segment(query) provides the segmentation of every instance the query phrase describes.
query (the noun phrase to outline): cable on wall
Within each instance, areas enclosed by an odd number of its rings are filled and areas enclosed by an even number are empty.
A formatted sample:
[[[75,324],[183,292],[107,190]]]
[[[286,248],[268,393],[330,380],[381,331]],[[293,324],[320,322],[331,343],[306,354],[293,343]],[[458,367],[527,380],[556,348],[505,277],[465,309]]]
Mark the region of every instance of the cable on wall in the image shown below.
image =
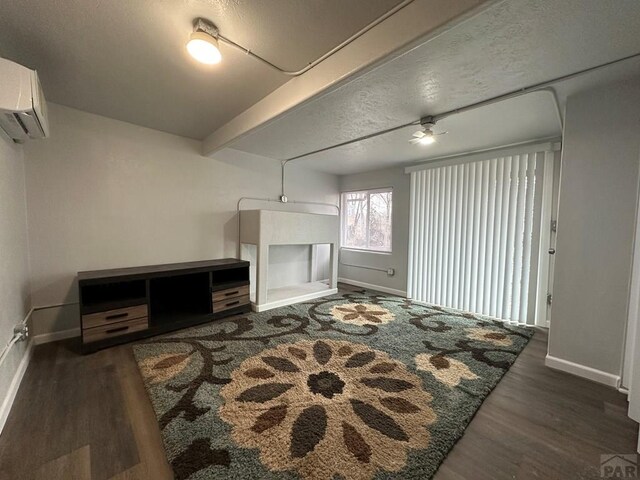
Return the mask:
[[[555,91],[551,87],[556,83],[567,80],[608,67],[612,65],[636,58],[640,57],[640,52],[615,60],[559,77],[543,82],[518,89],[492,98],[435,115],[430,116],[436,122],[453,115],[458,114],[520,96],[542,90],[548,90],[552,93],[557,105],[557,96]],[[421,119],[420,119],[382,130],[378,131],[349,140],[315,150],[286,159],[281,161],[282,169],[282,195],[285,196],[284,182],[286,165],[290,162],[298,160],[306,157],[370,139],[411,126],[417,126],[421,124]],[[562,124],[561,115],[560,118]]]
[[[282,171],[282,197],[286,198],[285,193],[285,170],[288,163],[313,154],[322,152],[337,148],[382,135],[413,125],[420,125],[420,120],[416,120],[408,123],[363,136],[356,139],[347,141],[328,147],[294,157],[281,161]]]
[[[21,322],[14,326],[13,335],[0,353],[0,366],[5,361],[11,348],[17,343],[27,340],[29,333],[27,324],[34,312],[47,309],[67,306],[76,305],[80,302],[68,302],[66,303],[61,303],[52,305],[32,307]]]
[[[22,340],[21,336],[18,335],[14,333],[13,337],[10,340],[4,348],[0,354],[0,365],[3,365],[2,364],[7,357],[8,354],[11,348],[18,342]]]
[[[438,121],[453,115],[465,112],[512,98],[542,90],[550,90],[557,104],[557,96],[555,90],[551,87],[557,83],[568,80],[629,60],[640,57],[640,52],[565,75],[543,82],[524,87],[486,100],[474,103],[435,115],[431,116],[434,121]],[[285,203],[287,199],[285,192],[285,176],[286,166],[291,162],[316,154],[321,153],[396,131],[407,127],[422,124],[420,119],[375,132],[319,149],[292,157],[281,161],[281,193],[280,202]],[[354,265],[350,265],[339,262],[346,266],[351,266],[357,268],[364,268],[374,270],[387,271],[387,270],[370,267]]]
[[[285,194],[285,178],[286,162],[281,162],[281,192],[280,201],[285,204],[288,200],[287,196]]]
[[[236,210],[238,219],[237,224],[237,228],[238,246],[237,250],[238,258],[241,258],[241,230],[240,215],[242,202],[247,201],[276,202],[274,203],[288,203],[305,205],[331,207],[335,209],[338,216],[340,216],[340,206],[330,203],[305,201],[289,200],[282,202],[282,197],[279,199],[251,197],[242,197],[238,200]],[[283,170],[282,176],[283,184],[283,197],[284,195],[284,168]]]
[[[294,71],[286,70],[276,65],[270,61],[253,52],[249,49],[224,36],[218,32],[216,37],[222,42],[239,50],[280,73],[285,75],[295,77],[300,76],[330,57],[359,38],[373,28],[411,3],[416,0],[405,0],[400,3],[373,21],[332,49],[300,70]]]
[[[387,269],[383,268],[375,267],[360,265],[346,263],[341,260],[339,262],[341,265],[350,267],[363,269],[383,272],[388,274],[386,275],[389,275],[389,271],[394,269]]]

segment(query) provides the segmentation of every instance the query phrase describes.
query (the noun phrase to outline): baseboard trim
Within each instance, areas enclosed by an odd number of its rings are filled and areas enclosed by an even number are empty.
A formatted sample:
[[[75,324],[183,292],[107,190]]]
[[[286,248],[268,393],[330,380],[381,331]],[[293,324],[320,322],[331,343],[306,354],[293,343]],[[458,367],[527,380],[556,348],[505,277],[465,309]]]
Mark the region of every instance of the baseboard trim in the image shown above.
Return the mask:
[[[394,295],[400,296],[406,298],[407,296],[406,291],[403,291],[386,287],[344,278],[338,278],[338,282],[343,283],[350,285],[378,291]]]
[[[74,328],[72,329],[65,330],[42,334],[33,337],[33,341],[35,345],[39,345],[43,344],[57,341],[80,336],[80,328]]]
[[[34,342],[29,340],[25,351],[3,400],[0,409],[0,434],[1,434],[7,420],[19,388],[32,356]]]
[[[262,312],[270,310],[279,307],[286,306],[305,301],[318,298],[335,294],[339,291],[337,288],[336,288],[315,292],[286,299],[259,305],[252,303],[252,307],[253,311],[258,312]]]
[[[618,389],[620,385],[621,376],[605,372],[586,366],[548,355],[545,357],[545,365],[550,368],[558,370],[597,382]]]

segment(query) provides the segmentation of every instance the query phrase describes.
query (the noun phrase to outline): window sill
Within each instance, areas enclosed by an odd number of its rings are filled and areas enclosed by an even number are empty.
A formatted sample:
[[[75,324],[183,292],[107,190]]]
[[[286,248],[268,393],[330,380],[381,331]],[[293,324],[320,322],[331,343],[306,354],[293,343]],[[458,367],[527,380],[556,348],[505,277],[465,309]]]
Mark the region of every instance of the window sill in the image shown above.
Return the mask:
[[[350,247],[340,247],[340,250],[343,251],[353,252],[360,253],[376,254],[381,255],[385,255],[389,256],[392,255],[393,251],[369,250],[371,249],[361,249]]]

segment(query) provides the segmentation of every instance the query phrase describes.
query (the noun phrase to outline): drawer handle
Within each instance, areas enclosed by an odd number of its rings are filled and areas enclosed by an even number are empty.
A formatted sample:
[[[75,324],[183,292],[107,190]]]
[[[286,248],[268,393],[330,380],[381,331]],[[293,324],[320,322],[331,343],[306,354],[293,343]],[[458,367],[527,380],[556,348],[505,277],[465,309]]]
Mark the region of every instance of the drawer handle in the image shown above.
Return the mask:
[[[226,306],[228,307],[239,304],[240,302],[239,300],[235,300],[237,301],[227,303]]]
[[[130,314],[126,312],[125,313],[121,313],[109,315],[105,317],[106,320],[110,320],[122,318],[126,317]]]
[[[129,329],[129,326],[122,326],[124,327],[120,327],[111,329],[105,331],[105,333],[109,334],[118,332],[125,331]]]
[[[232,292],[228,292],[223,295],[227,297],[230,296],[236,295],[240,292],[238,291],[234,291]]]

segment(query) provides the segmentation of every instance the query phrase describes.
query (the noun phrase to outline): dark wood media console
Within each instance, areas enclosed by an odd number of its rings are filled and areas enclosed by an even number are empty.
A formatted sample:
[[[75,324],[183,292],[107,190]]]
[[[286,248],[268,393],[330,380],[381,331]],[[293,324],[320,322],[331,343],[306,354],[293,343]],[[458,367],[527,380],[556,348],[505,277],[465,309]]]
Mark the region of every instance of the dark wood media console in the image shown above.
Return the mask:
[[[249,262],[235,259],[214,260],[95,271],[79,272],[78,277],[81,319],[82,347],[85,353],[117,344],[206,322],[226,316],[250,311],[249,290]]]

